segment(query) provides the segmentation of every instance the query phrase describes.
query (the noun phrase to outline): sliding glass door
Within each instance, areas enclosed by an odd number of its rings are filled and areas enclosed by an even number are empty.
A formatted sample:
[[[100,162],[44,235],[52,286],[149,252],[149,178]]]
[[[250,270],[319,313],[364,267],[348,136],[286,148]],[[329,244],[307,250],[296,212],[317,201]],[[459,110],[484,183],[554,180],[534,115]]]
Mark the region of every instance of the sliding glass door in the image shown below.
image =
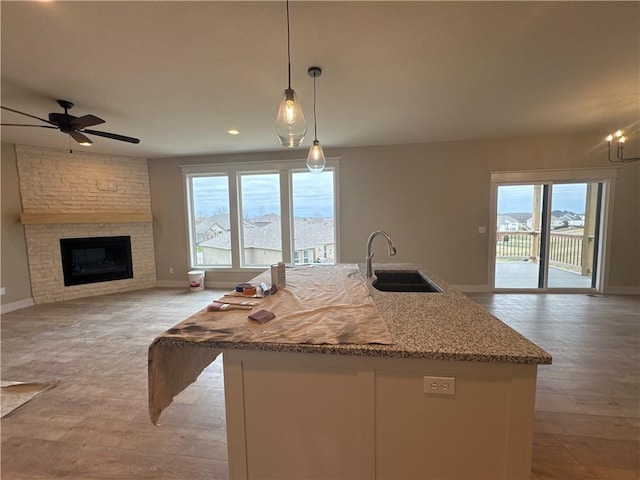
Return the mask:
[[[580,183],[578,184],[559,184],[551,186],[551,203],[550,232],[548,246],[548,262],[547,283],[549,288],[591,288],[596,286],[597,258],[596,254],[599,241],[597,234],[599,230],[601,197],[602,183]]]
[[[541,264],[540,259],[542,223],[542,209],[541,196],[542,185],[507,185],[498,187],[498,206],[496,222],[495,288],[505,288],[524,289],[538,288]]]
[[[497,185],[497,196],[494,274],[494,288],[499,289],[588,289],[597,288],[598,253],[600,241],[603,182],[554,183],[550,182],[512,185]]]

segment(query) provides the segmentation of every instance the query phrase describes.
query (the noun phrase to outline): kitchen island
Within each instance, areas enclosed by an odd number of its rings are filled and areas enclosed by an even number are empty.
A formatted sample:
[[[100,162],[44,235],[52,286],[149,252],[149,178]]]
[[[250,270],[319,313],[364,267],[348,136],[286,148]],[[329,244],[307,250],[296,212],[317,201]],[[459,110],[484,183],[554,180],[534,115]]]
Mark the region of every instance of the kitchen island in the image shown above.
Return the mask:
[[[551,356],[417,264],[379,264],[374,270],[421,270],[442,290],[436,293],[378,291],[364,275],[363,265],[310,266],[287,269],[288,288],[262,301],[259,307],[275,312],[276,318],[263,326],[247,321],[247,312],[218,312],[215,318],[202,311],[155,339],[149,350],[150,410],[154,423],[163,408],[219,354],[223,352],[230,478],[415,478],[524,479],[530,477],[537,364],[551,364]],[[289,296],[301,301],[296,312],[291,312]],[[344,278],[348,278],[348,295],[342,295]],[[322,343],[313,340],[319,333]],[[350,303],[351,296],[361,299]]]

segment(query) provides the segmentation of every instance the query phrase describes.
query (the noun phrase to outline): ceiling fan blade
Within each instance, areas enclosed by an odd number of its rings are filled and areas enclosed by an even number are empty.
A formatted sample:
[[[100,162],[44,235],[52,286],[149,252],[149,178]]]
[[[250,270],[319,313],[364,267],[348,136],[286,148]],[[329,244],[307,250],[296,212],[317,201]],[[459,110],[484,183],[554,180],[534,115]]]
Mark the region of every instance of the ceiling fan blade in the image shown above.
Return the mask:
[[[121,135],[117,134],[99,131],[84,129],[83,132],[86,133],[116,140],[137,144],[140,143],[140,140],[136,138]]]
[[[77,131],[71,131],[67,132],[64,133],[67,133],[79,143],[82,144],[89,144],[89,145],[93,143],[90,139],[81,133]]]
[[[49,120],[42,118],[23,112],[17,110],[2,106],[0,106],[1,109],[13,112],[39,120],[51,125],[55,125],[54,123],[49,121]]]
[[[71,121],[71,125],[75,128],[79,129],[83,129],[86,127],[92,126],[100,124],[105,123],[105,120],[93,115],[89,114],[90,115],[85,115],[81,117],[78,117]]]
[[[42,128],[57,129],[59,128],[55,126],[45,125],[39,125],[23,124],[3,123],[1,123],[0,126],[20,126],[33,127]]]

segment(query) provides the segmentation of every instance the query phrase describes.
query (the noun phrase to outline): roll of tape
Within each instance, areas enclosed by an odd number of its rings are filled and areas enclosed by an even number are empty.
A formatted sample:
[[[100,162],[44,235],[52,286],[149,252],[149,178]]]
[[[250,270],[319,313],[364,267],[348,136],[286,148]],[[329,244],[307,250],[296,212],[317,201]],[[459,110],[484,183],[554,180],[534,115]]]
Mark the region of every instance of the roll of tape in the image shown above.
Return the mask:
[[[253,287],[251,283],[240,283],[236,285],[235,290],[237,292],[244,293],[244,290],[247,288],[254,288],[255,291],[255,287]]]

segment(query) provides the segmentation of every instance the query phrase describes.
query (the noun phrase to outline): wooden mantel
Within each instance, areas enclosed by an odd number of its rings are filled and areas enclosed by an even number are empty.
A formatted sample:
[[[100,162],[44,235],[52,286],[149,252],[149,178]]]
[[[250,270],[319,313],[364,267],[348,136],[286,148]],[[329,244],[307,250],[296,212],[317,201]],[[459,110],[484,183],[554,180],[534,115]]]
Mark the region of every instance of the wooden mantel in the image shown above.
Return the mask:
[[[151,212],[145,213],[137,212],[133,213],[121,212],[88,212],[66,213],[21,213],[21,224],[86,224],[109,223],[151,223],[153,219]]]

